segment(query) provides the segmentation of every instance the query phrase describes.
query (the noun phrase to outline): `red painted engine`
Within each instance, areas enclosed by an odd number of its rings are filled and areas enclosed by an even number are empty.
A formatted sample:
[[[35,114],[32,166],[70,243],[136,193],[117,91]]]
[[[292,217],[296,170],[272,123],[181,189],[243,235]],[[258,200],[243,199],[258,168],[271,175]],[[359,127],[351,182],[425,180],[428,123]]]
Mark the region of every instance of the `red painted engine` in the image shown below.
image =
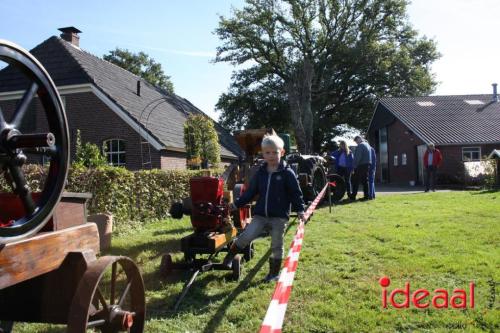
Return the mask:
[[[216,177],[195,177],[190,179],[190,188],[192,205],[191,216],[191,223],[196,232],[211,231],[219,230],[230,223],[230,213],[229,206],[224,201],[224,180]]]
[[[184,199],[180,202],[173,203],[169,212],[173,218],[180,219],[184,215],[190,215],[192,225],[196,233],[213,232],[225,232],[224,229],[232,224],[239,229],[244,229],[251,219],[251,212],[250,205],[241,208],[234,212],[231,212],[229,203],[242,195],[245,189],[244,184],[236,184],[233,190],[231,199],[231,193],[227,193],[225,200],[224,189],[224,181],[222,178],[210,177],[195,177],[190,179],[190,197]]]

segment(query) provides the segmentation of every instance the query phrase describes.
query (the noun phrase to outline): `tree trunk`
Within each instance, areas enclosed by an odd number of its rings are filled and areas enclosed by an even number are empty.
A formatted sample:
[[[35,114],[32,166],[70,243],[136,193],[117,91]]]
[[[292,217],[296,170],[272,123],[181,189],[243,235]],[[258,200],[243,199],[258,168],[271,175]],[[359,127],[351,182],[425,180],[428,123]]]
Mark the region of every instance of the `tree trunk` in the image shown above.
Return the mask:
[[[292,122],[294,127],[295,135],[299,152],[303,154],[309,154],[313,152],[313,117],[311,105],[311,91],[313,72],[313,66],[307,59],[297,71],[296,75],[293,76],[291,80],[285,82],[291,114]]]

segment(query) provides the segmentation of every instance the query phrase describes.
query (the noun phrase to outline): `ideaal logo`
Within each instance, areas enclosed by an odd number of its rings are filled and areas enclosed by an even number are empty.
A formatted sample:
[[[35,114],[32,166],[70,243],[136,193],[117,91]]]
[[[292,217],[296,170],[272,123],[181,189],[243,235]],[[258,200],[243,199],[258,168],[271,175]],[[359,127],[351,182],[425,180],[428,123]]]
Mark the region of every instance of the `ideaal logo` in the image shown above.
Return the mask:
[[[387,308],[388,299],[394,308],[410,308],[410,302],[417,308],[428,308],[431,304],[435,308],[449,308],[450,305],[453,308],[474,308],[474,282],[470,282],[469,287],[469,293],[464,289],[454,289],[450,299],[450,295],[448,291],[444,289],[435,289],[432,293],[425,289],[421,288],[411,292],[410,289],[410,282],[406,282],[404,288],[397,288],[391,291],[388,297],[388,290],[386,289],[390,284],[391,280],[387,277],[383,277],[378,281],[382,287],[382,307]],[[403,295],[405,300],[401,303],[398,303],[394,300],[397,295]]]

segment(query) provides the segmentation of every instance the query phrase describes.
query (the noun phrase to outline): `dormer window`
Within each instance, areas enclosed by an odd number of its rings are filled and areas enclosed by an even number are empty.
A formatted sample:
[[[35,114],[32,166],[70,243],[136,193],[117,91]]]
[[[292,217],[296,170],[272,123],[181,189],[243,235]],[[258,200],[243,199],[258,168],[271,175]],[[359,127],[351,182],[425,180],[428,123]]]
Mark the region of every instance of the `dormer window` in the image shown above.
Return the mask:
[[[485,104],[485,103],[479,100],[464,100],[467,104],[472,105],[481,105]]]
[[[419,102],[415,102],[420,106],[425,107],[434,106],[435,104],[433,102],[429,101],[417,101]]]

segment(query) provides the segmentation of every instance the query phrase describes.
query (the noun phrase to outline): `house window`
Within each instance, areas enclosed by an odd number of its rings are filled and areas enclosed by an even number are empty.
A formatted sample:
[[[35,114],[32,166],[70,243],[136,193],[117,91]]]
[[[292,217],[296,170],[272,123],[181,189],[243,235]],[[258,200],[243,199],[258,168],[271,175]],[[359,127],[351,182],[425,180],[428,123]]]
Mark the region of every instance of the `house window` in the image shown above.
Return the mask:
[[[394,166],[398,166],[398,155],[394,155]]]
[[[108,164],[114,166],[125,166],[126,160],[126,145],[124,140],[116,139],[111,139],[104,141],[103,146],[104,153],[107,159]]]
[[[407,157],[406,153],[403,153],[402,156],[401,161],[401,165],[406,166],[407,164]]]
[[[479,161],[481,157],[481,151],[480,147],[463,147],[462,150],[462,160],[465,161]]]

